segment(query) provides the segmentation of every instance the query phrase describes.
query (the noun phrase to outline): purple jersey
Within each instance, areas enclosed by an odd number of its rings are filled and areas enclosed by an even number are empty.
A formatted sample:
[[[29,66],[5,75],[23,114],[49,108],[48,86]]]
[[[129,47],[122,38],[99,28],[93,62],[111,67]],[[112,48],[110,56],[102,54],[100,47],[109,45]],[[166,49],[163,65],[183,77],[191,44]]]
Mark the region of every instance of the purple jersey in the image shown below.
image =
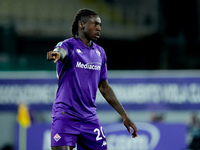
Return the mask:
[[[57,61],[57,72],[59,80],[58,88],[55,101],[54,100],[53,106],[52,117],[56,116],[61,114],[61,112],[66,114],[67,117],[76,119],[81,120],[92,120],[97,118],[96,111],[96,106],[95,102],[99,81],[103,81],[107,79],[107,68],[106,64],[107,58],[104,49],[93,42],[92,47],[88,47],[82,43],[81,39],[70,38],[58,43],[55,48],[59,47],[64,49],[68,52],[66,58],[62,61]],[[64,72],[62,71],[64,68]]]

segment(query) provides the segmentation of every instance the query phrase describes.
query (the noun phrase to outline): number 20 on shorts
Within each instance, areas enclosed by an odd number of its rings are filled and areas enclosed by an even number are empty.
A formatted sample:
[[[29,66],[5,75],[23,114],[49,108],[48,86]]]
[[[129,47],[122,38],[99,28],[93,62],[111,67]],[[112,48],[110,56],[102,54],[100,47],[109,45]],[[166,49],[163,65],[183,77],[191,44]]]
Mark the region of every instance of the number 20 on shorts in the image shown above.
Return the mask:
[[[105,139],[105,134],[104,136],[102,125],[99,130],[99,128],[95,128],[94,131],[95,132],[97,132],[96,141],[101,140],[102,139],[101,135],[102,133],[102,135]]]

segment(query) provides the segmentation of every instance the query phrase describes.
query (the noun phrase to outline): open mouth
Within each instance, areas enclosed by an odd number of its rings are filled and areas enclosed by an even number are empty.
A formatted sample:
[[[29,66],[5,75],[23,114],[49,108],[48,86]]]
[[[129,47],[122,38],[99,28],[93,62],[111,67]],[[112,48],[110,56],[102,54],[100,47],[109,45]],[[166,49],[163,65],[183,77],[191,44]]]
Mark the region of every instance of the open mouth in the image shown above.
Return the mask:
[[[95,36],[97,39],[100,38],[100,33],[96,33]]]

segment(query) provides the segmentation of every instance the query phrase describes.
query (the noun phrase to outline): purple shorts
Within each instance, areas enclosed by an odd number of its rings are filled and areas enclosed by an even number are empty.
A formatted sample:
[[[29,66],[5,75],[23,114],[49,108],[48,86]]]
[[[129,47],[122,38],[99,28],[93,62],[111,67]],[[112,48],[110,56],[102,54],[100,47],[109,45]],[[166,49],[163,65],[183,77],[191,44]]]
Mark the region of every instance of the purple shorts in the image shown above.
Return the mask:
[[[71,146],[75,147],[77,143],[77,150],[102,150],[106,150],[107,148],[107,144],[105,135],[101,125],[98,119],[87,122],[80,121],[66,118],[62,117],[54,117],[53,120],[51,130],[51,146]]]

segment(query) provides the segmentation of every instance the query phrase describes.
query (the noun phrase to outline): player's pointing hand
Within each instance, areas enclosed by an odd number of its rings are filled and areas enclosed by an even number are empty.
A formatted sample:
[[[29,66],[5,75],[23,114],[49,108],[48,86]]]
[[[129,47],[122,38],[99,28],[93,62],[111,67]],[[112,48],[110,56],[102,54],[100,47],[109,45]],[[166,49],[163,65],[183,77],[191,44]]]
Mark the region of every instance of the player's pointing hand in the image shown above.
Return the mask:
[[[50,60],[54,60],[54,64],[55,63],[60,59],[60,56],[58,52],[50,51],[48,52],[47,53],[47,60],[52,61]]]

